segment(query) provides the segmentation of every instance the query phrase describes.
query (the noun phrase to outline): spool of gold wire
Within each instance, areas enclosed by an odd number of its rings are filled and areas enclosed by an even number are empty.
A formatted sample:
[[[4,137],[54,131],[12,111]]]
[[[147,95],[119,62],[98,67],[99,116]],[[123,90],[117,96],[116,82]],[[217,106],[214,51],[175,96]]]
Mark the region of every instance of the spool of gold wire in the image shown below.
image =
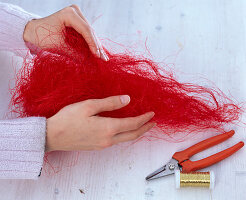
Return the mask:
[[[190,173],[180,172],[178,169],[175,173],[176,184],[176,188],[187,187],[204,187],[212,189],[214,188],[215,179],[214,174],[212,171],[208,172],[188,172]]]

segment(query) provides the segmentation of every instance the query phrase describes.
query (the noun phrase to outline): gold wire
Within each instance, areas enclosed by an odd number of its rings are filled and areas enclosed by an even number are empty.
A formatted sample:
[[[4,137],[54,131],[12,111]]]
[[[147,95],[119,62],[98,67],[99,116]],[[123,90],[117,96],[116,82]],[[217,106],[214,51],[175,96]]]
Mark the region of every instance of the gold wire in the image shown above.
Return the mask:
[[[180,172],[180,187],[210,187],[210,172],[194,172],[188,173]]]

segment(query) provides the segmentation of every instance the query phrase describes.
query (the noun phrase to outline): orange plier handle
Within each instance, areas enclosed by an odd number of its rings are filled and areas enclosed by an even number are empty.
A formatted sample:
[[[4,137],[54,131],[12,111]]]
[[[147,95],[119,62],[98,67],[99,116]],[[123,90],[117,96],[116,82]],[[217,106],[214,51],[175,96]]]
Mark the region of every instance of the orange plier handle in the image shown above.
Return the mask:
[[[209,138],[198,143],[182,151],[178,152],[176,152],[173,156],[173,158],[177,160],[182,167],[182,171],[187,172],[195,171],[209,166],[214,164],[228,157],[240,149],[244,146],[244,142],[241,141],[233,146],[229,148],[215,154],[203,159],[197,161],[193,161],[189,160],[190,157],[199,152],[222,142],[234,135],[235,131],[231,129],[231,131]]]

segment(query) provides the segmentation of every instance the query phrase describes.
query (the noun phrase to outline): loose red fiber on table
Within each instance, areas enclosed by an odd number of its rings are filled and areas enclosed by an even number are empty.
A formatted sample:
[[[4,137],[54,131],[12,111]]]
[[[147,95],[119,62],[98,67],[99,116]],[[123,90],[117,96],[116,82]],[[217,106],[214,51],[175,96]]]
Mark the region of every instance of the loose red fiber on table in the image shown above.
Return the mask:
[[[26,60],[17,76],[16,85],[12,92],[12,97],[11,104],[13,107],[13,112],[17,112],[20,117],[33,116],[43,116],[49,118],[65,106],[77,102],[89,99],[98,99],[116,95],[128,94],[131,98],[130,104],[123,108],[112,112],[104,112],[99,115],[103,116],[116,117],[123,117],[136,116],[149,111],[155,111],[155,116],[152,120],[156,122],[161,134],[172,134],[184,131],[184,133],[212,129],[223,130],[224,125],[239,119],[242,110],[233,101],[228,98],[218,89],[208,88],[190,83],[180,83],[168,72],[152,60],[138,56],[132,56],[127,53],[113,53],[105,49],[109,57],[109,61],[106,62],[92,55],[84,39],[76,31],[71,28],[65,28],[64,33],[65,45],[45,51],[39,51],[31,61]]]

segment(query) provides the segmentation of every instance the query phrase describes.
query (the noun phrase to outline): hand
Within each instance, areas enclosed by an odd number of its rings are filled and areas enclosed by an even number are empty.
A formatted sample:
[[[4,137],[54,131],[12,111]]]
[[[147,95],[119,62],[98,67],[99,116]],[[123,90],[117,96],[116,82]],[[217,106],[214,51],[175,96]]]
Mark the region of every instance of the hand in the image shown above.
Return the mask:
[[[61,10],[47,17],[39,19],[35,19],[28,22],[25,28],[23,36],[24,41],[29,42],[41,48],[51,48],[55,46],[59,46],[62,42],[61,32],[65,26],[74,28],[75,30],[83,36],[89,47],[92,53],[96,56],[106,61],[108,60],[108,57],[103,49],[101,44],[99,40],[96,36],[92,28],[86,19],[83,15],[80,9],[77,5],[72,5]]]
[[[83,101],[66,106],[53,116],[47,120],[46,151],[50,151],[61,150],[65,151],[82,150],[99,150],[121,142],[124,142],[136,139],[143,134],[151,129],[156,124],[152,122],[147,122],[155,115],[152,111],[136,117],[122,118],[117,118],[101,117],[96,114],[105,111],[110,111],[122,108],[130,102],[130,97],[126,95],[121,96],[114,96],[103,99],[95,99]]]

